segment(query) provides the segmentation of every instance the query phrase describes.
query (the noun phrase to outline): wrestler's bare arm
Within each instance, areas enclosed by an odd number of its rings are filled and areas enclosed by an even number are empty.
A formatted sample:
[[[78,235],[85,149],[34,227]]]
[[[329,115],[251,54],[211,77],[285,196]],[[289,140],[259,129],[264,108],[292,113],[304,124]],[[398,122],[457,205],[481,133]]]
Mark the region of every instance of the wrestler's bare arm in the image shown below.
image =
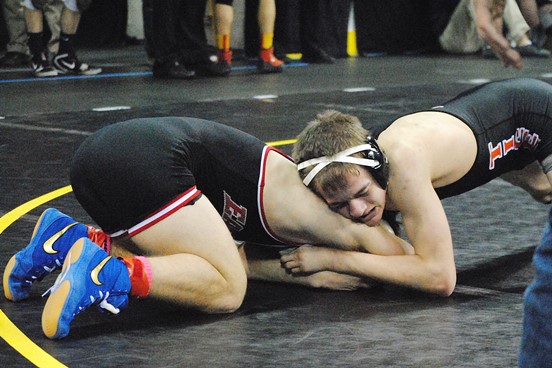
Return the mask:
[[[290,254],[282,256],[281,260],[285,267],[293,273],[298,274],[327,270],[414,288],[445,296],[451,295],[456,281],[456,271],[453,257],[452,242],[446,216],[438,198],[434,201],[430,198],[419,206],[420,211],[407,211],[408,215],[402,215],[405,229],[414,246],[415,254],[398,256],[384,256],[352,251],[314,247],[302,247]],[[429,215],[421,211],[425,210],[430,211]]]
[[[243,259],[246,263],[248,279],[298,285],[316,288],[323,288],[335,290],[355,290],[359,288],[366,288],[372,286],[371,281],[354,276],[330,271],[323,271],[302,275],[293,275],[285,270],[282,266],[278,257],[258,257],[259,246],[255,245],[247,245],[242,248]]]
[[[406,153],[394,159],[394,171],[400,173],[400,180],[391,173],[390,195],[401,213],[406,234],[414,248],[415,254],[398,256],[382,256],[359,252],[330,250],[321,255],[321,250],[304,248],[281,258],[285,267],[293,273],[312,272],[323,269],[410,287],[445,296],[450,295],[454,289],[456,278],[451,235],[446,215],[439,199],[433,188],[430,178],[429,168],[424,165],[427,160],[420,159],[415,152]]]
[[[405,241],[392,235],[382,226],[370,227],[364,224],[356,223],[330,210],[324,202],[305,187],[300,190],[301,201],[295,207],[292,214],[287,215],[288,222],[284,230],[286,239],[296,243],[318,245],[340,249],[366,252],[383,255],[403,254],[408,251],[409,246]]]
[[[393,236],[384,228],[380,226],[370,228],[363,224],[356,223],[330,210],[321,198],[317,196],[304,185],[298,175],[294,164],[285,159],[280,160],[277,154],[271,153],[267,165],[268,169],[265,186],[263,200],[266,218],[269,226],[278,236],[292,244],[307,244],[320,245],[342,249],[367,252],[384,255],[403,254],[408,251],[409,246],[400,238]]]
[[[521,70],[522,64],[520,53],[511,48],[508,41],[498,29],[502,28],[503,5],[497,5],[495,1],[489,0],[473,0],[473,4],[475,13],[475,20],[478,33],[483,40],[490,46],[501,62],[506,67],[511,66]]]

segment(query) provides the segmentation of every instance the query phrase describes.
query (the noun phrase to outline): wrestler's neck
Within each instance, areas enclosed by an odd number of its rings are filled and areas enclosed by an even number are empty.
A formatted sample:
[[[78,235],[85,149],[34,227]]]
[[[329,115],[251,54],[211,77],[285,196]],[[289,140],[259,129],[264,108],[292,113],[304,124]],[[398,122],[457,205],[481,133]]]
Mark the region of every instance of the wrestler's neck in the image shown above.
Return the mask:
[[[390,195],[388,190],[386,194],[385,206],[385,210],[390,211],[398,211],[398,209]]]

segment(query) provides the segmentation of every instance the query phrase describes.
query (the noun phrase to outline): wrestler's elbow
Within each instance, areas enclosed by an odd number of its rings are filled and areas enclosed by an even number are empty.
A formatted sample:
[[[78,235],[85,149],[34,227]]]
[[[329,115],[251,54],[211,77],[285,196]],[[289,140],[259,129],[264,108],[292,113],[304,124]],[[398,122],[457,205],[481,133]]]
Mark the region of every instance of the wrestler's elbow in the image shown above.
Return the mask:
[[[400,248],[401,254],[408,255],[413,255],[415,254],[415,250],[413,246],[409,243],[405,241],[402,241],[400,245]]]
[[[447,297],[451,296],[454,291],[456,283],[455,281],[449,280],[443,280],[435,289],[435,294],[436,294],[442,297]]]
[[[427,291],[433,294],[443,297],[449,297],[454,291],[456,284],[456,273],[455,269],[451,270],[447,268],[443,267],[432,267],[434,268],[430,271],[431,279],[425,289]]]

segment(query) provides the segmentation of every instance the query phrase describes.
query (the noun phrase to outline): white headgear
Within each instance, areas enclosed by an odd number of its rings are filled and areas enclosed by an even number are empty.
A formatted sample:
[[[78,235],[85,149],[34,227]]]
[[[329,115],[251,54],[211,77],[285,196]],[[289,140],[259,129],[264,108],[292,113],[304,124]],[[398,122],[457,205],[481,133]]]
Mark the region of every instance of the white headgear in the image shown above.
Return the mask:
[[[376,144],[375,148],[371,141],[376,141],[368,137],[368,143],[346,149],[333,155],[320,157],[307,160],[298,164],[297,169],[299,171],[309,166],[316,165],[303,180],[303,182],[307,187],[314,177],[324,168],[332,162],[351,163],[369,167],[373,169],[380,169],[384,163],[380,160],[369,158],[352,157],[351,155],[357,153],[365,151],[373,153],[365,156],[377,158],[382,157],[386,160]],[[385,188],[386,184],[381,186]]]

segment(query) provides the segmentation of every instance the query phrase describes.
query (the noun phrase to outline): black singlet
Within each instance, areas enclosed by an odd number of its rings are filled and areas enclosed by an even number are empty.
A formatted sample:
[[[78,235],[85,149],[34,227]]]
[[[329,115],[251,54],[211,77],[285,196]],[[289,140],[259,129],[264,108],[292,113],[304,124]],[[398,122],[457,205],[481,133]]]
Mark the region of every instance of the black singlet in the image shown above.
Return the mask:
[[[437,111],[453,115],[461,120],[472,129],[477,141],[478,149],[476,160],[468,173],[460,179],[452,184],[435,189],[440,198],[445,198],[463,193],[480,186],[507,172],[521,169],[536,160],[541,162],[552,154],[552,86],[537,79],[525,78],[517,78],[487,83],[465,91],[444,104],[425,111]],[[380,131],[386,129],[379,127]]]
[[[236,129],[217,123],[200,119],[172,117],[129,120],[104,127],[86,139],[75,154],[71,168],[71,182],[75,196],[94,221],[105,231],[115,236],[125,234],[134,235],[185,205],[192,204],[203,193],[218,211],[232,233],[235,239],[265,244],[280,244],[270,230],[264,219],[262,199],[264,184],[264,165],[268,151],[275,150],[256,138]]]

